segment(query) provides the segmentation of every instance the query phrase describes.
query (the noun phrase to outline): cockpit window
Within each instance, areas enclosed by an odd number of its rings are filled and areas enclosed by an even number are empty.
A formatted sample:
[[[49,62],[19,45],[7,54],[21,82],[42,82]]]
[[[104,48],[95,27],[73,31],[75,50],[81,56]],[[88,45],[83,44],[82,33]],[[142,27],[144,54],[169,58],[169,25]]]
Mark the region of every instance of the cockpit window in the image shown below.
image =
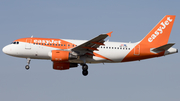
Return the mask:
[[[13,44],[19,44],[19,42],[17,41],[13,42],[11,43]]]

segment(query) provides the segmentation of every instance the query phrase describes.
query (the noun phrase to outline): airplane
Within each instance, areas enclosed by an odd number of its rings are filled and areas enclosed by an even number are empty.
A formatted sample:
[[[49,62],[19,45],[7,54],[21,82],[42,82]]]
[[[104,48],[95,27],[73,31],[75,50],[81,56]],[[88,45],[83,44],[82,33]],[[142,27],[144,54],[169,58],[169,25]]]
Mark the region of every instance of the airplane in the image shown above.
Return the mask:
[[[58,70],[66,70],[74,67],[78,67],[79,63],[82,67],[82,74],[85,76],[89,75],[88,74],[88,63],[117,63],[134,61],[138,61],[151,58],[163,56],[175,53],[178,53],[178,49],[171,47],[176,43],[168,43],[168,41],[171,31],[175,19],[175,15],[166,15],[144,38],[140,41],[134,43],[128,42],[130,43],[120,42],[113,42],[105,41],[105,40],[108,36],[111,37],[111,32],[105,34],[101,34],[98,36],[90,40],[75,40],[67,39],[45,38],[39,38],[33,37],[25,38],[21,38],[14,41],[10,44],[4,47],[2,50],[5,54],[16,57],[25,58],[27,59],[27,64],[25,67],[27,70],[31,67],[29,66],[31,59],[42,59],[51,60],[53,63],[53,69]]]

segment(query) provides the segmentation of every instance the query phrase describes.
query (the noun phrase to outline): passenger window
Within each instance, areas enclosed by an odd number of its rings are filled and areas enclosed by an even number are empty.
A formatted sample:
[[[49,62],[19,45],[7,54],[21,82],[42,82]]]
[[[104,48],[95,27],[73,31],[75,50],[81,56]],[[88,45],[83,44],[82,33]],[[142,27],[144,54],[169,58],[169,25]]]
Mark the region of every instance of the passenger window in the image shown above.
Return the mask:
[[[63,44],[60,45],[63,46]]]
[[[19,44],[19,42],[16,43]]]
[[[65,43],[64,46],[66,46]]]

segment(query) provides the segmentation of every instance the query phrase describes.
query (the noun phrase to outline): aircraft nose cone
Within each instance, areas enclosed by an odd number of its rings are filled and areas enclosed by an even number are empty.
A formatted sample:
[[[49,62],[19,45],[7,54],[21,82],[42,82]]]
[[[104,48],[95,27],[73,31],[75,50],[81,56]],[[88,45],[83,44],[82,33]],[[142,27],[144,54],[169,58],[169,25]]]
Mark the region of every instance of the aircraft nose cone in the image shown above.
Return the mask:
[[[8,49],[6,45],[2,50],[6,55],[8,53]]]
[[[5,54],[10,54],[11,52],[10,51],[11,49],[9,45],[5,46],[2,50]]]

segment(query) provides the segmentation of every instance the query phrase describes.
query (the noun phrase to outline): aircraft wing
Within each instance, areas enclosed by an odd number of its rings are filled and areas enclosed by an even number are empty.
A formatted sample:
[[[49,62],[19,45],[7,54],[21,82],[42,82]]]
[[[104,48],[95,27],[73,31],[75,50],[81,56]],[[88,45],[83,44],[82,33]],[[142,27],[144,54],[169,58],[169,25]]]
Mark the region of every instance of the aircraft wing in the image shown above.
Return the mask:
[[[93,53],[93,51],[96,51],[94,50],[98,51],[98,49],[97,49],[100,45],[104,45],[104,41],[105,43],[104,39],[109,36],[111,37],[111,33],[113,32],[110,32],[106,34],[102,34],[84,43],[76,47],[71,49],[73,51],[80,55],[84,55],[86,53],[90,53],[88,52]]]

